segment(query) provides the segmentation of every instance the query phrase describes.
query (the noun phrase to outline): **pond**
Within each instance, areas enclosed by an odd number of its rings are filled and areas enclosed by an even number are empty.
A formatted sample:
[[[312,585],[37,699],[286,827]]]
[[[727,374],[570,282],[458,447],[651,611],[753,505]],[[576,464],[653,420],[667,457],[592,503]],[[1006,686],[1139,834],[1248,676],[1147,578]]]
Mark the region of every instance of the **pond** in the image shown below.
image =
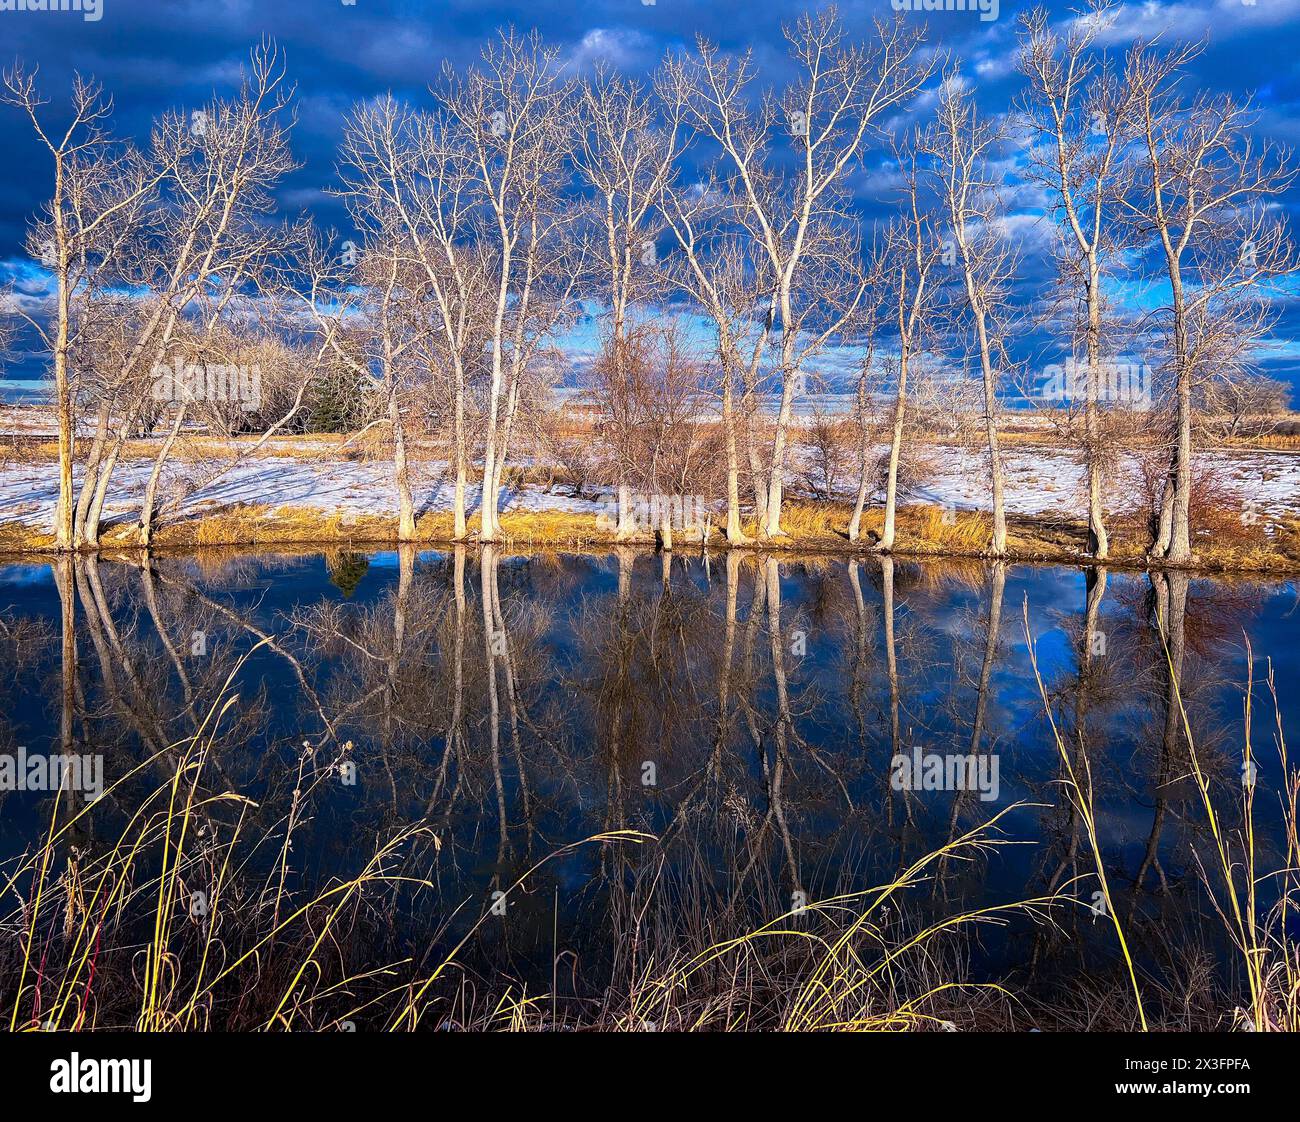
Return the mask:
[[[1196,775],[1203,775],[1227,836],[1240,832],[1251,796],[1259,869],[1284,861],[1282,735],[1300,744],[1296,585],[1043,566],[727,554],[513,555],[490,547],[442,552],[210,553],[0,565],[0,751],[15,778],[0,794],[0,859],[17,869],[62,818],[70,823],[55,860],[87,863],[110,851],[147,791],[173,777],[186,746],[205,745],[202,794],[213,800],[190,843],[237,855],[238,877],[212,907],[231,925],[278,893],[318,893],[355,875],[387,841],[420,824],[392,866],[418,876],[351,921],[340,970],[357,977],[400,961],[414,974],[456,951],[455,988],[434,1019],[455,1028],[488,993],[546,994],[548,1015],[579,1022],[673,948],[705,948],[769,925],[814,930],[821,902],[877,887],[997,817],[978,847],[959,844],[878,909],[881,939],[986,909],[916,969],[971,985],[996,981],[1018,995],[1014,1008],[978,1013],[1000,1024],[1068,1024],[1078,1012],[1122,1004],[1126,975],[1108,906],[1119,916],[1154,1008],[1173,1018],[1233,985],[1234,957],[1215,908],[1214,840]],[[86,761],[77,792],[50,793],[35,761],[57,753]],[[364,1027],[369,1013],[357,992],[382,994],[391,981],[352,984],[346,1013]],[[768,968],[745,983],[778,1003]],[[1260,915],[1281,887],[1261,877]],[[1110,905],[1097,874],[1090,832],[1101,854]],[[9,913],[30,882],[17,882],[0,913]],[[207,891],[189,870],[179,896]],[[1248,682],[1251,760],[1245,760]],[[998,910],[1031,899],[1042,907]]]

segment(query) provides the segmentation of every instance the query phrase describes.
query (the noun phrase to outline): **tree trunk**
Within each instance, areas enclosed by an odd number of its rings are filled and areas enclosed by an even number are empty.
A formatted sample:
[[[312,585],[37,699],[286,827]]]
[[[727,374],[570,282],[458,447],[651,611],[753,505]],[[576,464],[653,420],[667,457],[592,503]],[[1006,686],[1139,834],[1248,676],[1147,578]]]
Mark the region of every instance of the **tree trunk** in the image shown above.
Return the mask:
[[[1087,294],[1089,321],[1087,342],[1089,371],[1087,380],[1085,416],[1085,452],[1088,482],[1089,521],[1088,550],[1097,561],[1104,561],[1108,556],[1108,537],[1104,521],[1102,463],[1098,402],[1098,382],[1100,370],[1100,281],[1095,251],[1091,254]]]
[[[1160,507],[1155,520],[1155,532],[1151,552],[1153,557],[1162,560],[1168,548],[1172,532],[1174,482],[1173,457],[1171,453],[1170,467],[1166,472],[1161,492]]]
[[[492,371],[489,392],[489,403],[480,504],[480,541],[495,542],[499,533],[497,514],[498,505],[497,470],[499,423],[499,402],[501,390],[503,357],[500,344],[498,327],[498,338],[493,339]]]
[[[766,520],[768,489],[766,477],[755,433],[755,415],[757,410],[755,385],[758,356],[755,357],[747,373],[744,397],[742,401],[742,412],[751,486],[753,494],[754,517],[760,531]]]
[[[414,539],[416,531],[412,493],[410,483],[404,428],[396,390],[389,395],[388,411],[393,433],[395,482],[399,501],[399,519],[398,542],[407,542]]]
[[[724,367],[723,406],[723,420],[727,460],[727,511],[726,534],[729,545],[740,545],[748,543],[749,539],[743,532],[741,521],[739,493],[739,466],[736,436],[736,422],[733,398],[731,372]]]
[[[1177,388],[1177,441],[1174,467],[1171,476],[1173,483],[1171,511],[1171,533],[1165,560],[1172,565],[1187,565],[1192,559],[1190,536],[1190,507],[1192,440],[1191,431],[1192,413],[1190,376],[1184,361]]]
[[[667,502],[660,502],[659,545],[665,553],[673,551],[673,536],[671,504]]]
[[[455,473],[453,507],[453,540],[462,541],[466,536],[466,508],[467,458],[464,407],[464,372],[461,364],[458,360],[455,365],[453,440],[454,469]]]
[[[906,407],[908,360],[904,357],[900,360],[899,377],[891,438],[891,444],[886,483],[886,489],[882,537],[876,548],[882,552],[893,550],[896,530],[897,485]]]
[[[1006,529],[1004,499],[1004,482],[998,430],[996,388],[985,316],[976,298],[972,294],[972,304],[975,314],[980,353],[983,385],[984,413],[990,462],[991,491],[993,520],[993,532],[990,552],[995,556],[1003,556],[1006,551]]]
[[[81,488],[76,496],[72,527],[72,548],[79,548],[83,545],[82,537],[88,510],[92,499],[104,451],[108,441],[108,429],[111,406],[109,399],[105,398],[101,403],[98,411],[95,433],[86,459]]]
[[[101,464],[97,479],[95,483],[93,497],[86,512],[84,524],[80,529],[81,546],[89,548],[99,548],[103,509],[114,469],[123,444],[123,440],[117,440]]]
[[[518,409],[520,386],[520,375],[518,370],[513,369],[507,394],[507,402],[505,414],[501,427],[501,432],[495,468],[495,478],[492,492],[494,496],[499,496],[502,488],[502,483],[512,439],[514,425]],[[494,523],[500,528],[499,517],[494,509]]]
[[[481,487],[480,510],[480,541],[493,542],[497,540],[499,529],[497,519],[497,510],[498,496],[495,485],[496,467],[496,456],[494,448],[485,458]]]
[[[59,491],[55,515],[55,545],[60,550],[72,549],[74,543],[73,520],[73,477],[72,472],[75,442],[75,417],[68,376],[69,328],[70,309],[66,268],[60,268],[58,322],[54,354],[55,390],[58,425]]]
[[[990,460],[991,484],[993,512],[993,531],[991,551],[996,557],[1006,554],[1006,527],[1004,497],[1004,484],[997,425],[995,393],[990,372],[985,374],[986,422]]]
[[[625,482],[620,482],[617,487],[617,522],[615,536],[617,540],[626,540],[635,534],[636,528],[633,523],[631,512],[631,491],[629,485]]]
[[[67,550],[75,547],[73,512],[74,503],[72,470],[75,445],[75,417],[68,371],[68,361],[71,344],[71,292],[69,275],[72,257],[64,211],[64,166],[62,158],[56,153],[54,194],[51,206],[57,270],[57,321],[53,355],[58,432],[59,466],[59,491],[55,515],[55,544],[58,549]]]
[[[1172,565],[1185,565],[1191,561],[1190,526],[1189,508],[1190,504],[1192,439],[1191,373],[1187,339],[1186,312],[1180,264],[1171,251],[1167,250],[1167,262],[1170,278],[1174,320],[1174,351],[1177,407],[1175,439],[1152,554]]]
[[[857,419],[859,428],[858,457],[859,482],[853,512],[850,519],[847,532],[849,542],[856,543],[860,537],[862,516],[869,488],[865,381],[867,372],[864,364],[864,370],[860,373],[857,390]]]
[[[147,483],[141,505],[139,531],[139,545],[147,548],[151,543],[152,525],[155,512],[157,488],[165,461],[168,457],[183,423],[187,410],[187,405],[183,402],[178,410],[176,419],[157,455]]]
[[[769,538],[785,536],[780,524],[783,489],[784,460],[788,437],[788,429],[791,422],[795,389],[800,374],[793,369],[792,338],[788,325],[789,321],[788,313],[783,313],[783,384],[781,404],[778,414],[772,448],[772,459],[765,516],[761,536]]]

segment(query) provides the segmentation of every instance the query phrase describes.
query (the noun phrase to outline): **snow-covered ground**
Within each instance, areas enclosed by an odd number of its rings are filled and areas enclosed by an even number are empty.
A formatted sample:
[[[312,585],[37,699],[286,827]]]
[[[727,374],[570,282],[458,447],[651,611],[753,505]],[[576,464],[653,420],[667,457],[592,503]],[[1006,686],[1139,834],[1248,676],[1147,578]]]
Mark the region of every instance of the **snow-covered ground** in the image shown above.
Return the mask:
[[[394,514],[397,503],[389,464],[270,457],[250,459],[186,498],[180,512],[188,515],[240,504],[262,504],[303,508],[349,516]],[[18,521],[35,528],[52,529],[58,482],[53,462],[34,464],[11,464],[0,468],[0,521]],[[105,505],[106,519],[135,517],[153,462],[141,460],[120,463],[114,472],[112,489]],[[531,488],[517,491],[507,488],[502,497],[503,509],[596,512],[597,503]],[[418,512],[452,509],[453,488],[447,481],[423,480],[418,469],[413,476]],[[472,510],[477,508],[478,492],[472,487],[467,495]],[[159,497],[165,499],[167,490],[164,485]]]
[[[180,508],[185,515],[241,504],[299,507],[347,517],[395,513],[396,505],[391,468],[386,462],[353,462],[335,458],[307,459],[272,455],[248,460],[191,494]],[[1017,447],[1006,452],[1007,506],[1010,513],[1082,517],[1082,468],[1068,451]],[[1243,505],[1263,517],[1300,516],[1300,455],[1271,452],[1206,453],[1203,459]],[[932,469],[924,483],[906,499],[965,509],[984,509],[989,505],[983,456],[954,449],[935,449],[927,453]],[[0,521],[19,521],[34,528],[51,529],[58,484],[54,463],[47,462],[0,465]],[[152,461],[134,460],[118,464],[106,510],[109,519],[135,517]],[[539,486],[506,491],[501,500],[505,510],[544,510],[598,514],[601,501],[574,498],[561,490],[548,494]],[[415,465],[413,481],[419,513],[451,509],[452,490],[439,465]],[[1142,494],[1134,461],[1123,465],[1110,505],[1123,508]],[[184,476],[192,486],[202,481],[201,470],[210,475],[212,467],[178,463],[169,467],[160,499]],[[468,498],[476,504],[477,490],[471,486]]]
[[[1085,475],[1080,459],[1065,450],[1046,448],[1012,448],[1004,453],[1007,510],[1016,514],[1085,517]],[[1196,462],[1242,504],[1243,512],[1252,511],[1263,517],[1300,517],[1300,453],[1237,451],[1200,453]],[[986,457],[957,449],[938,449],[927,453],[935,468],[924,485],[913,491],[916,500],[968,509],[981,509],[989,507]],[[1142,501],[1142,476],[1135,457],[1125,457],[1118,465],[1106,504],[1113,509],[1132,509]]]
[[[159,498],[164,503],[179,485],[191,492],[180,509],[185,516],[239,504],[300,507],[347,517],[395,514],[396,502],[390,464],[345,459],[337,449],[337,437],[279,437],[256,458],[249,459],[206,486],[196,488],[221,465],[173,461],[167,466]],[[1011,514],[1083,517],[1083,467],[1071,450],[1013,443],[1005,451],[1007,509]],[[1202,453],[1199,459],[1236,503],[1264,518],[1300,517],[1300,453],[1244,451]],[[923,502],[963,509],[985,509],[989,506],[986,458],[979,452],[937,446],[924,450],[924,482],[902,497],[904,502]],[[18,521],[35,528],[51,529],[58,487],[54,462],[4,462],[0,456],[0,522]],[[153,461],[134,459],[118,463],[106,509],[108,519],[134,518]],[[594,514],[606,508],[601,500],[577,499],[559,490],[548,495],[541,487],[527,487],[501,496],[505,510],[546,510]],[[22,438],[53,437],[57,431],[53,410],[47,406],[0,406],[0,433]],[[414,463],[413,482],[419,513],[451,509],[452,491],[444,463]],[[1141,503],[1143,490],[1137,459],[1129,457],[1120,461],[1107,503],[1114,510]],[[791,476],[805,474],[810,466],[805,449],[791,447]],[[855,481],[841,479],[840,487],[855,491]],[[477,504],[477,489],[470,487],[468,501]]]

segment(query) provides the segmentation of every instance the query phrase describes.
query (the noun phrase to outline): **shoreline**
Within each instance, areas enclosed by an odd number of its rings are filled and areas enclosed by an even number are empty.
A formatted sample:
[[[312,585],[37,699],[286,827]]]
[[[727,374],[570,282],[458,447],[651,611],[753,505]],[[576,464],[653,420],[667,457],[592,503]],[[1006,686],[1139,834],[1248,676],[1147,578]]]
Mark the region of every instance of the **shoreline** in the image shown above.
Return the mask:
[[[597,527],[592,515],[550,511],[506,512],[501,519],[503,534],[495,543],[482,542],[473,529],[461,540],[454,539],[448,513],[425,514],[417,522],[417,535],[403,543],[397,537],[396,517],[327,515],[308,507],[237,506],[159,526],[149,547],[134,541],[134,523],[119,523],[106,529],[97,547],[60,551],[53,547],[53,535],[20,522],[0,522],[0,561],[19,564],[24,557],[43,562],[61,556],[161,555],[221,549],[264,552],[287,548],[308,553],[336,549],[392,549],[407,545],[419,549],[479,548],[491,543],[511,556],[541,553],[609,553],[623,547],[650,554],[695,556],[709,551],[877,559],[887,556],[905,560],[1057,565],[1135,572],[1183,571],[1203,576],[1288,579],[1300,575],[1300,519],[1281,526],[1285,545],[1263,552],[1211,544],[1188,566],[1171,566],[1152,562],[1136,544],[1116,535],[1110,555],[1101,562],[1083,550],[1086,524],[1024,516],[1008,518],[1008,550],[998,558],[976,542],[985,535],[986,513],[961,511],[949,525],[942,520],[942,508],[919,504],[900,508],[897,546],[886,554],[875,549],[873,536],[881,511],[864,510],[862,537],[854,543],[835,524],[848,521],[848,508],[839,504],[789,502],[790,528],[782,538],[759,540],[747,524],[750,541],[732,545],[717,528],[705,539],[679,532],[671,549],[662,549],[654,534],[642,533],[621,540]]]

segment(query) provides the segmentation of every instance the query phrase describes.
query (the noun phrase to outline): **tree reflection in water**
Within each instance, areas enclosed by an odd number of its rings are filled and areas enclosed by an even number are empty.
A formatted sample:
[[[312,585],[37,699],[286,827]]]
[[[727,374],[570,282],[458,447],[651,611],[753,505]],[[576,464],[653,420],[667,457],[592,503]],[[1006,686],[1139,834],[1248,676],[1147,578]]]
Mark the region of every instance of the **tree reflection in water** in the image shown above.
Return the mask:
[[[722,558],[651,557],[624,547],[607,556],[517,556],[490,545],[479,550],[320,556],[80,557],[0,570],[0,672],[9,695],[0,718],[0,752],[21,744],[64,753],[103,753],[109,782],[149,759],[148,778],[163,783],[189,764],[179,746],[220,716],[203,783],[208,796],[235,791],[250,802],[201,802],[193,826],[221,857],[216,840],[238,823],[243,887],[225,907],[280,912],[287,890],[319,890],[413,823],[429,827],[400,858],[428,886],[395,889],[354,923],[366,936],[341,954],[354,972],[399,960],[426,968],[471,931],[459,960],[484,992],[525,985],[578,1019],[615,1015],[614,1003],[666,947],[712,946],[811,902],[875,885],[1015,803],[999,827],[1018,846],[949,855],[928,870],[926,887],[890,903],[876,938],[895,938],[941,914],[1063,892],[1080,900],[955,942],[941,967],[968,981],[1010,980],[1019,992],[1060,1011],[1106,1003],[1116,972],[1116,952],[1088,909],[1090,856],[1016,626],[1024,602],[1049,698],[1076,771],[1090,768],[1107,875],[1155,987],[1210,1015],[1223,930],[1213,921],[1194,857],[1207,831],[1188,781],[1180,696],[1202,761],[1219,784],[1238,776],[1245,632],[1258,652],[1286,655],[1286,588],[1087,570],[725,554]],[[95,815],[83,815],[73,793],[0,792],[0,852],[12,860],[62,820],[56,862],[87,862],[115,841],[144,774],[112,791]],[[895,790],[890,761],[915,749],[999,758],[1002,789],[992,803],[971,791]],[[548,855],[604,831],[653,834],[654,842],[597,844]]]

